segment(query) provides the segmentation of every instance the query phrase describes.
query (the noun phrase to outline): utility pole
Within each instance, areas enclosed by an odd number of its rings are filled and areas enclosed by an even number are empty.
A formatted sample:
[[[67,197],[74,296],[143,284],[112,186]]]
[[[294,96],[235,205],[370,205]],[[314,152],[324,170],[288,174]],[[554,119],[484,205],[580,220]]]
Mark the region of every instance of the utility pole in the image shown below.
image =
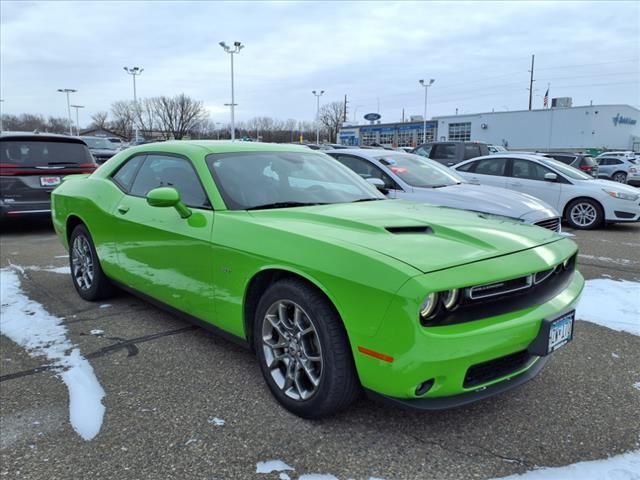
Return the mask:
[[[344,100],[344,107],[343,118],[343,122],[347,122],[347,107],[348,103],[347,96],[345,93]]]
[[[534,72],[534,63],[535,55],[532,54],[531,65],[530,75],[529,96],[529,110],[532,110],[532,100],[533,92]]]

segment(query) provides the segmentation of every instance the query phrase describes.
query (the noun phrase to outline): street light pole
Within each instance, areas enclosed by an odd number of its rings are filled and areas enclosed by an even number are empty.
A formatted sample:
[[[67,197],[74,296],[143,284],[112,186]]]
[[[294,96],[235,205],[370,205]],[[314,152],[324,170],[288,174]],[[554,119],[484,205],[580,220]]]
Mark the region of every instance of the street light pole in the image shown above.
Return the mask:
[[[2,123],[2,116],[3,114],[1,108],[0,111],[0,134],[3,130]],[[0,99],[0,103],[4,102],[4,99]]]
[[[235,110],[234,81],[234,55],[240,52],[244,47],[241,42],[235,40],[233,48],[229,46],[223,41],[219,42],[219,44],[224,50],[225,52],[230,54],[231,62],[231,104],[224,104],[231,107],[231,140],[235,142]]]
[[[430,78],[429,83],[425,83],[425,82],[422,78],[419,82],[425,89],[424,105],[423,128],[423,143],[426,143],[426,136],[427,114],[427,99],[428,87],[430,87],[435,81],[435,79],[431,79]]]
[[[138,112],[137,94],[136,87],[136,76],[140,76],[144,69],[136,66],[132,67],[126,67],[126,66],[122,68],[126,71],[125,72],[133,77],[133,87],[134,105],[136,115]],[[137,141],[139,136],[138,128],[135,118],[134,120],[135,136],[135,140]]]
[[[84,108],[84,106],[80,105],[69,105],[73,108],[75,108],[76,112],[76,133],[78,136],[80,135],[79,130],[79,113],[78,113],[80,108]]]
[[[71,117],[70,100],[69,94],[77,92],[77,91],[78,90],[65,88],[66,89],[58,89],[57,91],[62,93],[66,93],[67,107],[68,111],[69,131],[70,135],[73,136],[73,125]]]
[[[325,92],[324,90],[320,90],[318,94],[315,89],[311,93],[315,96],[317,100],[316,124],[317,135],[316,142],[318,145],[320,144],[319,139],[320,126],[319,115],[319,106],[320,98]]]

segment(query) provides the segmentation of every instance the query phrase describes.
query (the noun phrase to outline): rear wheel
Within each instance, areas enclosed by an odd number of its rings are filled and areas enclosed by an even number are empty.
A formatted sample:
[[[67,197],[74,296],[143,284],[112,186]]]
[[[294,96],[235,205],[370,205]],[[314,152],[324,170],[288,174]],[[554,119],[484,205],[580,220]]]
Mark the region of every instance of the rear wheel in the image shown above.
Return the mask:
[[[77,225],[72,232],[69,241],[70,251],[69,255],[72,281],[78,293],[84,300],[95,301],[107,298],[113,294],[114,290],[113,285],[103,272],[90,234],[84,225]]]
[[[617,172],[612,176],[612,180],[621,183],[626,183],[627,179],[627,174],[624,172]]]
[[[566,210],[566,220],[572,228],[579,229],[592,229],[597,228],[604,223],[604,215],[601,207],[596,201],[585,198],[583,199],[576,199],[569,204]]]
[[[295,279],[280,280],[268,288],[259,302],[254,323],[254,344],[263,375],[273,395],[288,411],[305,418],[317,418],[333,414],[350,405],[361,392],[351,353],[350,346],[341,320],[334,308],[323,295],[303,281]]]

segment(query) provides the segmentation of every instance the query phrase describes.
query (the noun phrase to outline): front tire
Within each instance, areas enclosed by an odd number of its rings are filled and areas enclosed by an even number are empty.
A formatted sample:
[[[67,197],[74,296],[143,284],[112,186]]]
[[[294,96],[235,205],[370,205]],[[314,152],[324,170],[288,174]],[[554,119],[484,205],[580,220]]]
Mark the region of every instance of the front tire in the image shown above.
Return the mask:
[[[582,198],[571,201],[566,210],[566,220],[572,228],[589,230],[597,228],[604,223],[604,214],[601,206],[596,201],[586,198]]]
[[[621,183],[626,184],[627,178],[627,174],[624,172],[617,172],[612,176],[612,180]]]
[[[73,230],[69,239],[69,257],[72,281],[77,292],[84,299],[90,301],[95,301],[104,299],[113,295],[114,289],[113,285],[103,272],[99,260],[92,238],[87,228],[83,225],[77,225]]]
[[[275,398],[289,411],[304,418],[318,418],[331,415],[349,406],[357,397],[361,389],[353,362],[350,345],[340,317],[331,304],[322,294],[302,280],[286,279],[277,282],[268,288],[259,302],[253,327],[254,345],[264,378]]]

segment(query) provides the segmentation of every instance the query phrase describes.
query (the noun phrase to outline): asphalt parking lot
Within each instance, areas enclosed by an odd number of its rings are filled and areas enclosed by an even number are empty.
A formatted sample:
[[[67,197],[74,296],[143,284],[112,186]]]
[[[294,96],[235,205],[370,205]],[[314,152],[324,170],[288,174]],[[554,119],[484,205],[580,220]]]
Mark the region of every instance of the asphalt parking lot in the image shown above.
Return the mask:
[[[57,273],[53,268],[66,266],[65,252],[47,222],[8,225],[0,235],[1,267],[20,266],[23,291],[53,314],[64,318],[71,340],[89,360],[105,392],[106,412],[100,433],[91,441],[84,441],[70,426],[68,390],[40,358],[34,358],[4,336],[0,337],[0,475],[5,478],[38,479],[96,478],[157,479],[279,479],[279,473],[256,474],[256,463],[278,458],[296,470],[286,472],[293,479],[305,474],[330,474],[342,479],[432,479],[493,478],[524,472],[539,466],[556,466],[603,458],[639,448],[640,437],[640,392],[632,386],[640,380],[640,338],[587,322],[577,322],[575,340],[555,354],[541,374],[521,388],[471,406],[443,412],[417,413],[397,410],[363,399],[341,415],[321,421],[305,421],[284,411],[269,394],[252,354],[124,293],[102,304],[84,302],[76,293],[67,274]],[[579,268],[587,279],[606,278],[640,281],[640,223],[587,232],[566,230],[580,246]]]

